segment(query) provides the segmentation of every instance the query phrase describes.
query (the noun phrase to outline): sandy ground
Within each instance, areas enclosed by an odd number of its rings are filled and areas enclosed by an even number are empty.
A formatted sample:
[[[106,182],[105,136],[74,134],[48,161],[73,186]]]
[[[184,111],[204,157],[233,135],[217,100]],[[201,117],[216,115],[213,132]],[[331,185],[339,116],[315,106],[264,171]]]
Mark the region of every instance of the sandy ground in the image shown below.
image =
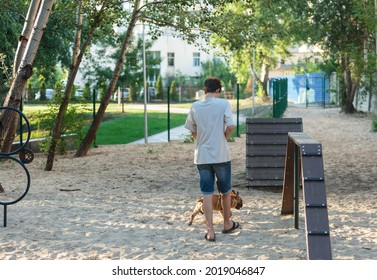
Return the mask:
[[[199,196],[197,169],[193,163],[193,144],[180,141],[156,144],[138,144],[103,146],[91,150],[85,158],[75,158],[71,155],[58,157],[51,172],[43,171],[45,160],[44,155],[37,155],[33,162],[27,166],[31,177],[30,191],[22,201],[7,208],[7,227],[3,227],[0,218],[0,260],[19,259],[47,260],[58,259],[124,259],[185,260],[208,259],[219,260],[226,259],[285,260],[306,259],[306,244],[304,228],[304,216],[300,214],[300,229],[293,228],[293,217],[280,215],[282,194],[280,190],[247,188],[245,169],[245,134],[230,144],[233,158],[233,188],[239,191],[244,201],[243,209],[233,211],[233,218],[241,223],[242,228],[231,235],[222,234],[221,215],[215,212],[214,218],[217,232],[217,242],[205,242],[204,235],[206,231],[203,216],[198,216],[191,227],[186,224]],[[370,132],[371,117],[363,114],[350,116],[339,113],[339,109],[305,108],[292,106],[288,108],[285,117],[303,117],[304,132],[322,143],[323,149],[333,260],[377,260],[377,133]],[[10,168],[18,165],[8,160],[0,166],[0,182],[7,192],[0,195],[0,201],[11,201],[10,188],[16,194],[25,184],[25,172],[18,167],[13,173]]]

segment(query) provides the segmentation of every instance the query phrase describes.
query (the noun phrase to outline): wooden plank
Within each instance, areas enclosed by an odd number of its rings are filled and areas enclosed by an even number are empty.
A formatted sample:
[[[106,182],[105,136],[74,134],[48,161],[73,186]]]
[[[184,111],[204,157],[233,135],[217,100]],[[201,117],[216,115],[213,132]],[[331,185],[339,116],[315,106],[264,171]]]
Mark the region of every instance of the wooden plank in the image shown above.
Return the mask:
[[[330,239],[330,237],[329,236],[319,235],[307,235],[307,251],[308,259],[311,260],[331,260],[332,258]]]
[[[249,187],[277,187],[281,188],[282,184],[283,184],[283,180],[247,180],[247,183]]]
[[[322,155],[322,147],[316,140],[312,139],[307,135],[303,133],[288,133],[288,139],[285,166],[284,173],[283,196],[282,209],[281,214],[293,214],[293,209],[294,191],[293,187],[294,177],[294,167],[295,147],[300,147],[299,158],[299,171],[302,178],[303,193],[305,209],[305,224],[307,247],[307,255],[309,260],[328,260],[332,259],[331,250],[329,225],[324,176],[324,169]]]
[[[263,185],[282,186],[284,175],[284,169],[286,150],[288,132],[302,132],[302,118],[250,118],[247,119],[246,138],[246,151],[247,179],[250,185]],[[257,183],[250,183],[250,182],[257,179]],[[267,160],[268,157],[272,159]]]
[[[322,157],[308,157],[306,156],[301,158],[302,162],[303,169],[302,176],[304,180],[304,181],[317,180],[324,180],[324,170],[323,161]]]
[[[261,180],[259,179],[265,180],[269,179],[278,180],[283,180],[284,178],[284,168],[247,168],[247,179],[251,180],[255,179],[256,180]]]
[[[320,144],[318,141],[312,138],[306,134],[302,132],[289,132],[288,135],[292,140],[293,141],[299,146],[307,144]]]
[[[246,160],[246,167],[272,167],[277,168],[275,167],[284,168],[285,166],[285,157],[283,156],[277,156],[273,157],[267,156],[257,156],[253,157],[247,157]]]
[[[306,218],[305,221],[306,225],[306,229],[309,233],[309,231],[318,232],[323,232],[325,231],[329,232],[328,212],[326,207],[305,207],[305,214]]]
[[[287,134],[287,133],[292,131],[294,132],[298,132],[302,131],[302,126],[297,124],[288,124],[272,125],[266,124],[264,125],[256,125],[252,127],[251,126],[247,126],[247,134],[252,134],[250,135],[257,134]]]
[[[283,190],[282,207],[281,214],[285,215],[288,214],[293,214],[294,210],[294,169],[294,151],[295,145],[293,141],[289,138],[287,145],[286,157],[285,162],[284,178],[283,185]]]
[[[314,205],[323,204],[327,205],[325,183],[320,181],[313,181],[307,182],[309,181],[305,182],[304,181],[303,190],[303,196],[304,202],[305,204]]]
[[[249,156],[285,156],[286,150],[286,146],[284,145],[265,145],[261,146],[247,145],[246,148],[246,155]]]
[[[283,140],[285,141],[278,141],[274,139],[273,138],[272,136],[270,140],[266,140],[262,142],[261,141],[257,141],[251,140],[247,143],[245,144],[251,144],[256,146],[269,145],[286,145],[286,135],[283,135],[285,139]]]
[[[302,144],[301,147],[302,152],[302,156],[309,156],[313,155],[320,156],[322,155],[322,149],[321,144],[320,144],[314,143],[316,144]]]
[[[250,123],[255,124],[274,123],[280,124],[278,123],[302,123],[302,118],[248,118],[247,117],[246,122],[248,124]]]

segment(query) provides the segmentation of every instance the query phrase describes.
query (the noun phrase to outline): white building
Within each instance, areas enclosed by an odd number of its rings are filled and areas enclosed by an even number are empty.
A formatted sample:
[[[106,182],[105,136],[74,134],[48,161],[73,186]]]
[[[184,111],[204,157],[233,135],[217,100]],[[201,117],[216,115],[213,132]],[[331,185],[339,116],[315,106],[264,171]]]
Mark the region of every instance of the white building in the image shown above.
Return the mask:
[[[159,74],[165,80],[169,77],[173,77],[177,74],[186,76],[193,80],[201,75],[201,63],[211,60],[216,56],[213,50],[211,50],[207,53],[197,46],[190,44],[177,35],[171,29],[166,29],[158,39],[154,41],[152,46],[148,51],[152,53],[155,57],[160,57],[161,59],[160,67],[156,71],[153,77],[149,77],[147,78],[150,85],[154,85]],[[135,33],[139,38],[143,36],[142,26],[138,25],[135,29]],[[206,47],[204,40],[195,42],[199,45]],[[151,39],[146,35],[145,35],[146,40]],[[146,30],[144,34],[147,34]]]

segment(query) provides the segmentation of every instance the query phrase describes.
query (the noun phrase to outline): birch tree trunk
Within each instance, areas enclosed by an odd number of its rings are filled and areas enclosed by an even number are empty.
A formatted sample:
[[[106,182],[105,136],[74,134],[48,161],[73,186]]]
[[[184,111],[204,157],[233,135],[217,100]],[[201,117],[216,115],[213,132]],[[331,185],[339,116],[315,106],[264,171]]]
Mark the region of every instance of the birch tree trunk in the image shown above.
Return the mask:
[[[41,1],[42,0],[32,0],[29,6],[29,10],[28,10],[23,29],[19,37],[19,41],[15,56],[13,67],[13,78],[16,74],[27,46],[27,44],[29,40],[32,33],[33,27],[35,23],[37,14],[40,7]]]
[[[77,56],[77,52],[80,48],[81,28],[82,23],[81,4],[81,0],[80,1],[78,10],[77,27],[75,40],[75,44],[73,48],[74,53],[70,70],[64,94],[55,123],[49,148],[47,158],[45,169],[47,171],[51,171],[53,167],[54,157],[55,159],[56,147],[58,142],[61,137],[61,132],[65,114],[71,97],[75,79],[80,65],[86,50],[90,43],[93,37],[94,33],[96,29],[103,20],[103,14],[109,3],[109,0],[104,1],[102,6],[94,20],[87,37],[78,55]]]
[[[3,106],[7,106],[18,109],[23,95],[26,83],[32,74],[32,67],[39,45],[41,39],[50,15],[54,0],[43,0],[39,10],[31,36],[27,43],[21,62],[13,79],[13,82],[4,102]],[[10,110],[5,110],[0,117],[0,150],[3,152],[10,152],[14,140],[17,127],[18,114]]]
[[[76,67],[75,66],[77,63],[77,59],[80,51],[81,39],[81,33],[83,20],[82,7],[82,0],[77,0],[78,2],[77,19],[77,23],[76,34],[74,43],[73,52],[72,67]]]
[[[101,103],[97,113],[90,127],[90,128],[75,154],[77,158],[78,157],[85,156],[89,150],[90,146],[93,141],[100,124],[103,118],[110,99],[111,95],[114,90],[122,68],[124,62],[124,58],[128,48],[135,25],[138,19],[140,8],[140,4],[141,0],[135,0],[132,15],[127,30],[126,34],[118,60],[114,70],[113,76],[110,82],[102,99],[101,98]]]

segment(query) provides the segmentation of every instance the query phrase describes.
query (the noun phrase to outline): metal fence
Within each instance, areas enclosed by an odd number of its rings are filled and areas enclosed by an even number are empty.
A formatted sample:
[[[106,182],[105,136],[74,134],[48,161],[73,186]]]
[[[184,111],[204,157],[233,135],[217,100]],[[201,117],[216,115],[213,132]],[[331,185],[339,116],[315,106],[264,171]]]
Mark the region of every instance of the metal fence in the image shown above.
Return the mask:
[[[286,78],[275,78],[277,79],[272,79],[273,99],[273,117],[276,118],[281,118],[283,115],[287,107],[288,101],[288,79]]]

